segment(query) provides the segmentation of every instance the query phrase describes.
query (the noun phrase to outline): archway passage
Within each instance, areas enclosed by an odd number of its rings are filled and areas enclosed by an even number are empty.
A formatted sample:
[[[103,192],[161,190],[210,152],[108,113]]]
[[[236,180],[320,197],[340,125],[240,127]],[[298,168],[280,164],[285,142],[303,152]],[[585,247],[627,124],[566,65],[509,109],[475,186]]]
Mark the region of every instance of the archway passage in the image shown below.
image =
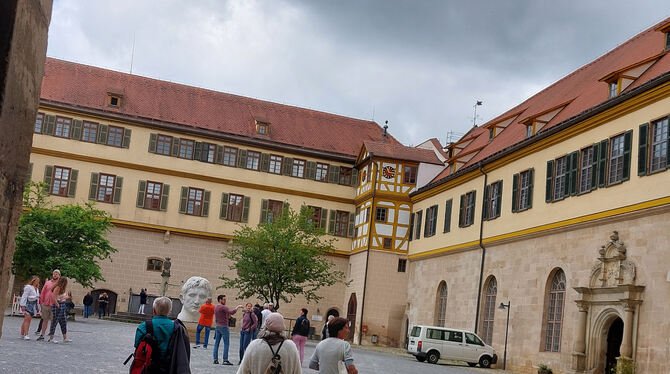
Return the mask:
[[[616,358],[620,356],[620,349],[622,341],[623,335],[623,329],[624,325],[622,320],[620,318],[616,318],[609,327],[607,335],[607,344],[605,374],[611,373],[613,368],[615,368],[617,363]]]
[[[355,330],[356,322],[357,301],[355,293],[352,293],[349,300],[348,304],[347,313],[347,318],[350,324],[350,328],[348,340],[353,340]]]
[[[104,289],[90,291],[94,301],[93,308],[97,315],[99,306],[98,299],[101,294],[106,292],[109,298],[108,303],[106,310],[106,314],[109,315],[114,314],[116,310],[117,297],[117,293],[110,290]]]
[[[326,314],[326,321],[327,321],[329,316],[339,317],[339,311],[337,309],[333,308],[332,308],[328,310]]]

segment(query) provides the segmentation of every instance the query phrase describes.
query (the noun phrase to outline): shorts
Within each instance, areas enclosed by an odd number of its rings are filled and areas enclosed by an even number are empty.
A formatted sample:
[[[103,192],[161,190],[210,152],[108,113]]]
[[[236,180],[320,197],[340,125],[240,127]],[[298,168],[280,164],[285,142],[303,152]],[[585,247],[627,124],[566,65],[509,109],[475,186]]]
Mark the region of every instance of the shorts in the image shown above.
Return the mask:
[[[37,303],[36,301],[30,302],[29,300],[26,304],[26,312],[32,317],[34,317],[37,313],[38,310]]]
[[[41,316],[42,320],[48,323],[49,322],[52,320],[53,316],[52,312],[51,307],[50,305],[42,305],[41,308]]]

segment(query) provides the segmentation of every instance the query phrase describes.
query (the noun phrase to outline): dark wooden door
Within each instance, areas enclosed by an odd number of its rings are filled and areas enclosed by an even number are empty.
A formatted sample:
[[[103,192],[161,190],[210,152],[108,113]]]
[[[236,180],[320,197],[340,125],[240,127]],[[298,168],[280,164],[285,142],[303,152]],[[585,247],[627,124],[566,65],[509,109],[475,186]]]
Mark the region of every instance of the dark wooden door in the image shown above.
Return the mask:
[[[356,319],[357,303],[356,294],[352,293],[349,300],[348,304],[347,313],[347,318],[349,321],[350,328],[348,340],[352,341],[355,333],[356,325]]]
[[[97,314],[98,310],[98,299],[101,294],[106,292],[108,297],[108,304],[106,310],[106,314],[110,315],[115,313],[117,298],[117,293],[110,290],[104,289],[101,289],[92,291],[91,292],[94,302],[92,306],[95,313]]]

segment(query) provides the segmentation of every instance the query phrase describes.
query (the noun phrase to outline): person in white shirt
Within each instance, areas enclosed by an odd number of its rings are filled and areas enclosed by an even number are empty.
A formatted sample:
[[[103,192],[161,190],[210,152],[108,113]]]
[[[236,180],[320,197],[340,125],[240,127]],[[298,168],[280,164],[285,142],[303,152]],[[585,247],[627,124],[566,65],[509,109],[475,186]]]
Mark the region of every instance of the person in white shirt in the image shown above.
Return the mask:
[[[264,329],[266,324],[265,322],[268,315],[272,313],[273,311],[274,304],[272,303],[266,303],[265,302],[263,311],[261,312],[262,316],[261,329]]]
[[[272,363],[273,353],[279,354],[282,372],[286,374],[302,374],[302,369],[299,354],[296,346],[292,340],[286,338],[284,332],[286,329],[284,318],[281,313],[274,313],[269,313],[267,319],[263,319],[266,322],[265,329],[260,332],[257,339],[253,340],[248,346],[238,369],[237,374],[266,374],[269,365]]]
[[[38,313],[38,307],[37,305],[39,297],[39,293],[38,289],[40,280],[38,276],[33,276],[25,287],[19,304],[21,309],[24,314],[24,319],[21,326],[21,335],[23,339],[30,340],[29,333],[31,319]]]

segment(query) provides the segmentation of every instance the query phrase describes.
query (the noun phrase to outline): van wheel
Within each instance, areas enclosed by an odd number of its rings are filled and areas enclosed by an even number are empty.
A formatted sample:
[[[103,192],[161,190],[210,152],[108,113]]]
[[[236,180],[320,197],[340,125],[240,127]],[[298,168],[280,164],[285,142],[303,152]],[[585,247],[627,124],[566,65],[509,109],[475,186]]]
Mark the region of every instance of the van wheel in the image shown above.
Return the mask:
[[[475,362],[468,362],[467,364],[471,367],[474,367],[478,364]]]
[[[428,362],[432,364],[437,364],[440,356],[438,352],[433,350],[433,351],[428,352],[427,357]]]
[[[491,364],[491,357],[486,355],[482,357],[481,357],[479,361],[479,363],[480,367],[485,368],[490,368]]]
[[[422,362],[423,362],[427,359],[426,358],[425,356],[415,356],[417,360],[417,361]]]

